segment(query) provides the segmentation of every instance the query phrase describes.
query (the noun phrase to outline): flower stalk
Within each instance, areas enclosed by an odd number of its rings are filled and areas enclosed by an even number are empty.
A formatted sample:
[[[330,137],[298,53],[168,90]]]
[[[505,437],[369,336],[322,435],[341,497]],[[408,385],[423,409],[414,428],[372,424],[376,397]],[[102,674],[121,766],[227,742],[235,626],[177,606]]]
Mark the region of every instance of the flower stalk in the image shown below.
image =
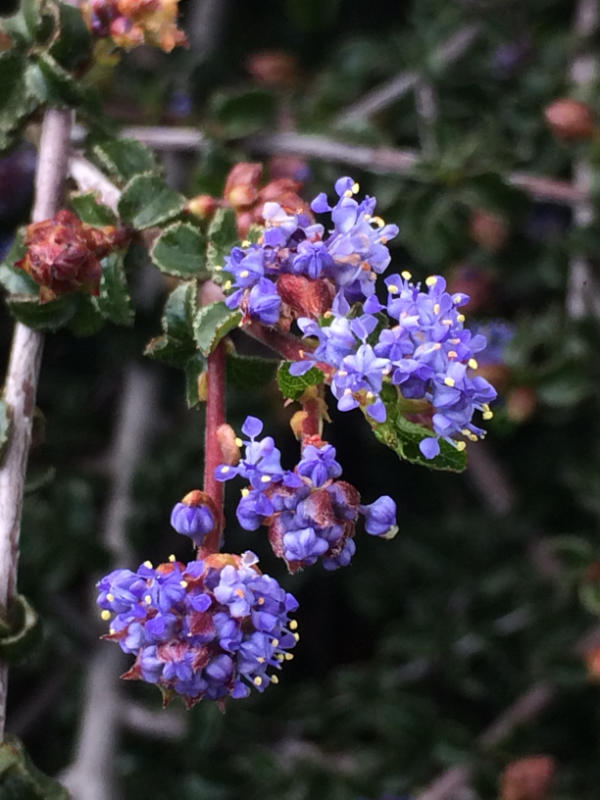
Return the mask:
[[[215,478],[215,470],[223,460],[223,456],[217,432],[220,426],[225,424],[226,380],[226,353],[225,346],[222,341],[208,358],[207,375],[207,391],[206,414],[204,491],[213,499],[217,510],[218,518],[214,529],[207,537],[203,544],[198,550],[199,558],[219,551],[224,522],[223,504],[224,500],[224,485]]]

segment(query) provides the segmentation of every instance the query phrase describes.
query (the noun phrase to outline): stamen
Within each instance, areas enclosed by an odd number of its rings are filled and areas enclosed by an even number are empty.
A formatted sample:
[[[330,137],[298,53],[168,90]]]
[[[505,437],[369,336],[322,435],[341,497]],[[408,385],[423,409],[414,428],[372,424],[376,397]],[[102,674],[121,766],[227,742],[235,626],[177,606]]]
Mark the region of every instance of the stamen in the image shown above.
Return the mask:
[[[176,561],[176,557],[174,554],[170,554],[168,558],[168,561],[172,563]]]
[[[245,498],[249,496],[250,492],[251,491],[247,488],[243,488],[241,491],[241,495]]]
[[[234,440],[237,447],[241,447],[243,444],[242,438],[236,437],[235,440]]]
[[[298,624],[297,620],[290,620],[288,624],[289,629],[293,631],[297,629],[298,628]]]
[[[271,477],[267,475],[262,475],[261,478],[261,482],[265,483],[269,483],[271,481]]]
[[[251,246],[251,242],[250,241],[246,239],[241,242],[241,246],[242,248],[246,248]]]
[[[245,278],[246,278],[249,276],[249,272],[248,270],[244,270],[240,272],[240,277]]]
[[[114,601],[114,596],[112,593],[108,593],[107,596],[107,600],[110,602]]]
[[[189,584],[188,583],[186,580],[181,580],[180,582],[180,586],[183,588],[187,588]]]
[[[279,683],[279,679],[277,675],[273,675],[269,676],[271,681],[273,684],[277,684]]]
[[[459,323],[463,323],[464,322],[466,318],[465,315],[462,314],[458,314],[457,316],[457,320]]]
[[[475,358],[471,358],[468,362],[468,366],[473,369],[477,369],[478,367],[478,363],[476,359]]]
[[[262,678],[260,676],[256,676],[253,680],[254,684],[257,686],[261,686],[263,682]]]
[[[412,279],[412,273],[406,270],[401,272],[401,276],[403,279],[408,281]]]
[[[153,565],[151,561],[147,560],[142,564],[149,569],[153,569]]]
[[[453,350],[450,350],[448,353],[448,358],[455,359],[453,358],[457,358],[457,352]]]
[[[437,277],[432,275],[427,277],[425,282],[428,287],[433,287],[437,284],[438,280],[438,278]]]
[[[395,294],[399,293],[399,289],[397,285],[393,284],[389,284],[387,288],[388,288],[388,292],[391,294]]]
[[[100,615],[103,620],[107,621],[111,619],[111,612],[108,610],[102,610],[101,614]]]
[[[460,441],[456,443],[456,449],[460,452],[464,451],[466,447],[466,443],[464,441]]]
[[[357,194],[360,190],[360,184],[359,186],[358,182],[354,182],[353,186],[352,187],[352,192],[353,194]]]
[[[455,380],[449,376],[444,379],[445,386],[446,385],[452,388],[453,387],[455,386]]]

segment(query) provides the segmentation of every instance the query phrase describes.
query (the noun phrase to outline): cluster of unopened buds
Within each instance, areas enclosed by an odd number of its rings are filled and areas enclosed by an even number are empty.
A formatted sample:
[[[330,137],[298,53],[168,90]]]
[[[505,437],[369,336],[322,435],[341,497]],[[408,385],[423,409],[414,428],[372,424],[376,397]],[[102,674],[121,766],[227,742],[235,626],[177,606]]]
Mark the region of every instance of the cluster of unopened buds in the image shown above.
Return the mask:
[[[409,271],[386,277],[387,298],[381,303],[376,294],[376,277],[386,269],[391,259],[387,243],[399,230],[375,215],[375,198],[354,199],[360,187],[347,176],[336,181],[337,202],[332,208],[323,192],[310,203],[313,212],[330,214],[332,226],[328,231],[303,210],[293,214],[275,202],[265,203],[263,211],[267,229],[256,244],[246,242],[232,251],[223,268],[230,277],[224,284],[229,308],[240,308],[246,320],[287,329],[295,320],[307,341],[305,357],[291,366],[291,374],[301,375],[315,365],[322,366],[341,411],[362,407],[375,423],[385,422],[387,414],[381,393],[384,382],[396,387],[407,405],[407,410],[431,428],[433,433],[418,445],[426,458],[434,458],[440,453],[440,437],[461,451],[466,445],[464,439],[477,440],[485,432],[471,421],[476,410],[481,411],[485,420],[493,416],[489,405],[496,397],[496,391],[486,379],[477,375],[478,363],[476,355],[486,347],[485,336],[471,334],[459,309],[470,301],[465,293],[448,293],[443,277],[430,275],[423,285],[413,282]]]
[[[102,275],[101,260],[113,250],[126,244],[129,238],[129,231],[111,226],[98,228],[85,224],[73,213],[67,210],[61,210],[51,219],[31,224],[27,227],[24,243],[27,250],[24,258],[16,262],[16,266],[22,269],[41,286],[40,293],[41,302],[46,302],[62,295],[78,291],[94,295],[99,295]]]
[[[130,50],[142,44],[156,45],[166,52],[171,52],[176,46],[187,45],[185,33],[177,28],[178,0],[83,0],[80,4],[82,12],[92,33],[99,38],[111,38],[115,45],[126,50]]]

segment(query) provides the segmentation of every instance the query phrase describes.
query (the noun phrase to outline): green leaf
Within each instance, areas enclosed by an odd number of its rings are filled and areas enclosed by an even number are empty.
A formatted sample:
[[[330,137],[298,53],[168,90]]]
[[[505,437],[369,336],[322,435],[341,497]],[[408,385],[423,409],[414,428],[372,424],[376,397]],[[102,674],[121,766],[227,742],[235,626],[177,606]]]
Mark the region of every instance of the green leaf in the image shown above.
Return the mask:
[[[81,106],[85,100],[85,93],[80,82],[46,51],[38,56],[38,66],[46,84],[46,93],[48,102],[59,107]]]
[[[117,218],[112,210],[98,201],[94,192],[87,192],[89,193],[71,195],[69,199],[72,207],[82,221],[87,224],[101,227],[116,224]]]
[[[11,312],[15,318],[24,324],[36,330],[48,330],[53,331],[66,325],[74,315],[78,307],[78,299],[76,295],[65,295],[53,301],[41,304],[37,296],[16,294],[9,297],[7,302]]]
[[[202,400],[199,391],[199,381],[202,374],[206,368],[206,360],[200,353],[196,353],[195,355],[189,358],[184,367],[184,371],[186,383],[186,399],[188,408],[193,408],[199,404]]]
[[[0,633],[0,657],[7,661],[14,663],[23,660],[39,642],[41,630],[38,615],[23,595],[17,595],[12,602],[8,619],[2,618],[1,623],[2,629]]]
[[[128,181],[137,175],[156,171],[158,167],[152,150],[137,140],[131,139],[117,139],[100,142],[93,147],[93,154],[106,172],[124,182]]]
[[[234,246],[239,245],[239,238],[237,227],[235,214],[232,209],[223,209],[218,209],[209,227],[207,237],[208,241],[207,252],[207,268],[212,271],[217,267],[223,267],[225,259],[229,254]]]
[[[201,308],[197,311],[194,321],[194,336],[198,349],[206,356],[210,355],[222,338],[240,324],[242,317],[241,311],[231,311],[224,302],[219,301]]]
[[[59,13],[59,36],[53,43],[49,51],[59,64],[68,70],[75,69],[90,58],[91,54],[92,38],[79,8],[59,1],[58,5]]]
[[[26,79],[27,61],[25,55],[14,49],[8,51],[0,52],[0,151],[10,147],[13,143],[20,127],[37,107],[40,101]]]
[[[165,306],[162,319],[162,325],[163,335],[152,339],[145,348],[145,355],[165,362],[178,367],[184,368],[189,358],[196,355],[197,349],[194,339],[193,323],[197,300],[197,285],[194,280],[177,287],[170,295]]]
[[[46,41],[52,33],[56,25],[58,15],[56,5],[45,0],[21,0],[21,12],[27,28],[34,41],[41,42]]]
[[[69,794],[65,788],[36,768],[27,755],[21,742],[15,736],[7,735],[0,746],[0,795],[7,800],[69,800]]]
[[[5,401],[0,398],[0,460],[2,457],[8,440],[10,427],[10,419],[7,405]]]
[[[152,262],[164,273],[184,278],[198,277],[205,275],[206,253],[206,246],[204,237],[198,228],[189,223],[175,223],[164,230],[155,243],[151,253]]]
[[[227,381],[232,384],[241,389],[254,389],[265,386],[275,377],[279,362],[274,359],[267,359],[255,356],[246,356],[235,354],[228,355],[227,361]]]
[[[242,91],[224,92],[219,92],[212,97],[211,104],[214,117],[221,126],[226,137],[235,138],[249,135],[265,129],[274,123],[277,105],[274,95],[262,89],[253,88]]]
[[[92,335],[98,332],[104,326],[104,318],[99,309],[98,304],[98,298],[82,294],[72,295],[73,301],[77,300],[77,309],[68,324],[69,329],[77,336],[83,337]]]
[[[285,362],[282,363],[277,373],[277,379],[279,387],[284,397],[296,400],[300,398],[308,387],[321,384],[325,377],[322,371],[315,367],[313,367],[304,374],[299,376],[292,375],[289,370],[292,362]]]
[[[132,178],[126,186],[119,201],[119,214],[126,221],[131,223],[136,229],[141,230],[164,223],[182,212],[186,204],[185,197],[169,187],[163,179],[156,175],[150,174],[142,174]]]
[[[124,257],[122,253],[113,253],[102,260],[102,276],[100,288],[100,295],[97,300],[98,307],[103,317],[117,325],[132,326],[134,319],[134,311],[128,289],[124,265]]]
[[[433,469],[460,472],[465,470],[467,463],[466,450],[459,451],[444,440],[439,439],[440,453],[435,459],[426,459],[419,449],[419,443],[433,435],[432,431],[407,419],[402,412],[400,407],[403,402],[394,386],[385,386],[382,396],[387,412],[387,420],[383,423],[377,423],[365,413],[377,439],[388,447],[395,451],[400,458]]]
[[[26,252],[26,248],[24,244],[24,229],[20,229],[17,233],[14,241],[4,261],[0,266],[0,284],[11,294],[31,295],[37,298],[39,295],[39,285],[25,272],[21,269],[14,266],[16,262],[23,258]]]

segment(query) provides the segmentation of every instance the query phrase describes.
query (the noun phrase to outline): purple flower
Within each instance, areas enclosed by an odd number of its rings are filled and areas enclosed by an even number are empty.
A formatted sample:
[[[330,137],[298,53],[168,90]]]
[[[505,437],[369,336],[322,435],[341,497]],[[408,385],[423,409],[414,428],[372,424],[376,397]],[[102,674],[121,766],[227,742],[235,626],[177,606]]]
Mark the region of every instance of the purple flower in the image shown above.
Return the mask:
[[[370,535],[383,536],[388,535],[396,530],[396,515],[397,513],[396,504],[392,498],[386,495],[379,498],[371,504],[359,506],[360,513],[364,516],[365,522],[365,529]]]
[[[220,553],[185,565],[172,561],[154,568],[147,562],[134,573],[127,570],[115,570],[100,581],[98,602],[103,609],[102,616],[112,621],[108,638],[116,640],[124,651],[136,655],[135,664],[124,677],[158,684],[167,698],[178,693],[190,707],[204,697],[220,700],[228,696],[236,698],[248,696],[251,686],[261,691],[278,680],[274,672],[291,656],[287,651],[297,643],[296,622],[288,616],[298,608],[297,601],[272,578],[257,571],[255,555],[249,552],[240,557]],[[120,592],[120,601],[116,601],[116,592]]]
[[[186,535],[192,538],[196,546],[200,546],[204,541],[206,537],[215,528],[215,519],[211,510],[206,505],[195,506],[191,506],[179,501],[174,507],[172,511],[170,521],[172,526],[179,534]]]

